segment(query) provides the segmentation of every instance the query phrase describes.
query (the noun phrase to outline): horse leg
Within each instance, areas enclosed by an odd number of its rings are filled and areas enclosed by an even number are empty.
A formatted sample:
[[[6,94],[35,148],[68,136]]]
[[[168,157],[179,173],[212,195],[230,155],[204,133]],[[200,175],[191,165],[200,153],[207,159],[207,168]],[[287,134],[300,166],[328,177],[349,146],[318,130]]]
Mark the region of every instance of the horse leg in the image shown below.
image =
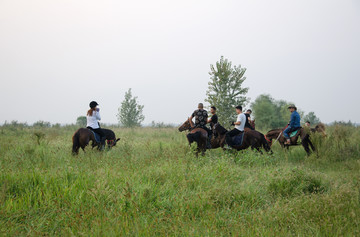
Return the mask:
[[[310,139],[309,137],[308,141],[310,146],[313,152],[314,151],[315,153],[316,149],[315,146],[313,144]]]
[[[198,147],[197,146],[196,153],[196,155],[197,159],[200,152],[200,148]]]
[[[308,156],[311,154],[309,147],[309,145],[307,139],[304,139],[302,142],[302,144]]]
[[[79,148],[81,147],[78,146],[74,149],[73,154],[74,155],[78,155],[79,151]]]

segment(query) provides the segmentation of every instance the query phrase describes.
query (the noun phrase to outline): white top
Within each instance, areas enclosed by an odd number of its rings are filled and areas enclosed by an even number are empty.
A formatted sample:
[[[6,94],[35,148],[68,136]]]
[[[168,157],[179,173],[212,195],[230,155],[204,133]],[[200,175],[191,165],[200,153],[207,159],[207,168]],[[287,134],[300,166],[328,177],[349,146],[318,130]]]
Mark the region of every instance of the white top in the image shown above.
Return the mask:
[[[238,115],[237,120],[236,122],[240,122],[240,125],[235,125],[235,128],[239,130],[240,131],[244,131],[244,129],[246,121],[246,117],[244,113],[242,113]]]
[[[95,129],[99,128],[98,121],[99,120],[101,120],[100,113],[97,111],[93,111],[93,112],[92,116],[87,115],[87,127],[91,127],[91,128]]]

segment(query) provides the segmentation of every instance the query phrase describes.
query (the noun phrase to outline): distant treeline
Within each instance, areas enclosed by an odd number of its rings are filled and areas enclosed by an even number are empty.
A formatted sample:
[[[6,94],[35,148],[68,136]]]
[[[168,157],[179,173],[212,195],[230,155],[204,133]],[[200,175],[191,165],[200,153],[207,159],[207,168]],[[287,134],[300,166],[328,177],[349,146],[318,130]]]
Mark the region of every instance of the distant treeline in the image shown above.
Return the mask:
[[[14,120],[10,122],[5,121],[4,125],[0,125],[0,127],[24,128],[32,128],[30,127],[37,128],[50,128],[71,127],[85,127],[86,125],[75,123],[77,124],[65,124],[55,123],[53,124],[49,122],[40,120],[32,124],[25,123],[21,122],[16,121],[18,120]],[[143,125],[143,127],[162,128],[173,128],[178,126],[178,124],[173,124],[161,122],[157,122],[153,121],[151,123],[147,125]],[[117,124],[102,124],[103,127],[122,127],[121,125]]]
[[[55,123],[53,124],[49,122],[40,120],[32,124],[25,123],[16,121],[17,120],[14,120],[10,122],[5,121],[4,125],[0,125],[0,127],[19,128],[50,128],[71,127],[79,127],[79,125],[80,124],[65,124]],[[174,128],[179,126],[179,124],[173,124],[161,122],[157,122],[153,121],[150,124],[142,126],[144,127],[161,128]],[[356,127],[360,126],[360,124],[358,123],[354,123],[350,121],[335,121],[327,124],[325,125],[331,126],[335,125],[350,126]],[[118,127],[122,127],[121,125],[117,124],[104,124],[101,126],[106,127],[111,127],[115,128]]]

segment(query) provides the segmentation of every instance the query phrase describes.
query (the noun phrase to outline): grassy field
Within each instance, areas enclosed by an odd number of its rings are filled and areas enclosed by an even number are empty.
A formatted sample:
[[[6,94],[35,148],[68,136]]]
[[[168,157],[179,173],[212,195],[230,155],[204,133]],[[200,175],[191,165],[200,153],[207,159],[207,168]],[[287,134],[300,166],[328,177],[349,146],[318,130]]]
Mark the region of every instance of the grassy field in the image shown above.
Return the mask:
[[[341,126],[328,127],[328,138],[313,137],[319,150],[308,158],[301,147],[295,147],[286,152],[280,149],[279,144],[273,146],[274,155],[261,155],[250,150],[234,154],[218,150],[208,151],[205,157],[195,158],[192,150],[188,148],[185,134],[171,128],[161,129],[150,128],[128,129],[114,129],[121,140],[114,149],[104,152],[88,149],[86,155],[81,151],[79,156],[71,156],[71,138],[76,128],[18,128],[9,126],[0,128],[0,235],[63,235],[95,236],[130,235],[152,236],[157,235],[187,235],[273,236],[360,236],[360,128]]]

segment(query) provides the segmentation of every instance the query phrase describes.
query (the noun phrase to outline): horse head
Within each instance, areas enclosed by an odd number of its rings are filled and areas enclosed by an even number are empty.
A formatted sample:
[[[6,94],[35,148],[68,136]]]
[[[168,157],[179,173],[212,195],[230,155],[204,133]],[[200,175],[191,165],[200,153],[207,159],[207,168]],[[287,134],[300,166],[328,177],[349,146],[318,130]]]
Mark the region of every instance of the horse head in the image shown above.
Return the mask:
[[[119,138],[115,140],[109,140],[107,141],[108,147],[108,148],[112,148],[112,147],[116,146],[117,142],[121,139]]]
[[[253,120],[249,120],[249,124],[255,129],[255,119]]]
[[[272,137],[268,138],[265,134],[264,137],[270,147],[272,146],[272,142],[273,138]]]
[[[190,130],[191,129],[191,125],[189,121],[189,119],[188,119],[177,129],[181,132],[183,131]]]
[[[272,140],[274,139],[278,139],[279,135],[282,131],[281,129],[273,129],[269,131],[265,134],[265,138],[268,142],[271,147],[272,144]]]

